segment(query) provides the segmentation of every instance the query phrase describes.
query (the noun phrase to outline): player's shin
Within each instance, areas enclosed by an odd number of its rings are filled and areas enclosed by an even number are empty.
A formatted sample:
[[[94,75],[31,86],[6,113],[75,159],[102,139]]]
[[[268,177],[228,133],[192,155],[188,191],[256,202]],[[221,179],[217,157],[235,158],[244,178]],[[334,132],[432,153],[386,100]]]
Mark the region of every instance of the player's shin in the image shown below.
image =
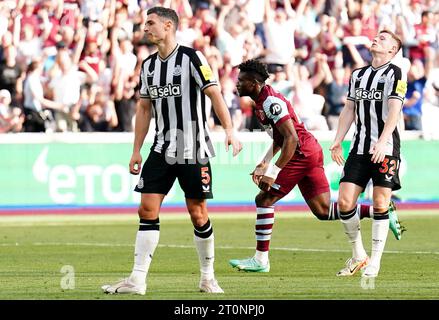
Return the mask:
[[[200,265],[201,279],[204,280],[209,280],[214,279],[214,239],[213,228],[209,219],[204,226],[198,227],[194,226],[194,240],[199,258]]]
[[[375,266],[378,270],[379,268],[382,254],[384,250],[389,228],[389,220],[388,211],[382,213],[375,213],[374,218],[372,222],[372,251],[370,260],[369,264]]]
[[[134,264],[132,272],[129,278],[130,281],[135,284],[142,285],[146,283],[146,278],[153,255],[159,241],[159,230],[160,226],[159,219],[149,220],[144,219],[140,219],[139,230],[137,233],[136,238],[134,257]]]
[[[257,243],[256,247],[255,260],[262,265],[267,265],[269,260],[269,248],[274,220],[274,205],[269,207],[258,207],[257,212],[255,228],[255,234]]]
[[[366,258],[367,254],[363,246],[361,234],[360,219],[357,213],[357,209],[356,206],[353,210],[345,212],[339,211],[340,219],[343,225],[345,232],[348,237],[350,244],[351,242],[352,248],[353,258],[356,260],[361,260]]]

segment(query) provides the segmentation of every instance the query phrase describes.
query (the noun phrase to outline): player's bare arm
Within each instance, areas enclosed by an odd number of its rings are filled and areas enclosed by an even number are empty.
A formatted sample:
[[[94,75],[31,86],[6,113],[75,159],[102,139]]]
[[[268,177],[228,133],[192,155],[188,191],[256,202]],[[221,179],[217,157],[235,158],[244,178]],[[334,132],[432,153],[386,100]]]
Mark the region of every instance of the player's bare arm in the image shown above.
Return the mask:
[[[337,164],[342,166],[345,161],[341,144],[355,118],[355,103],[351,100],[347,100],[345,106],[340,114],[338,126],[336,135],[334,141],[329,150],[331,151],[331,156],[332,160],[336,162]]]
[[[260,162],[250,174],[252,177],[253,182],[257,185],[259,185],[259,183],[262,177],[265,173],[267,169],[268,165],[272,159],[277,153],[282,148],[279,146],[273,141],[272,145],[270,146],[261,162]]]
[[[224,101],[218,86],[214,85],[206,88],[204,92],[210,99],[212,103],[213,109],[226,133],[226,139],[225,141],[226,151],[228,151],[230,145],[232,145],[233,152],[233,156],[235,156],[242,150],[242,146],[239,140],[237,140],[233,133],[233,127],[231,118],[227,107]]]
[[[278,172],[290,161],[294,154],[297,147],[298,141],[298,136],[291,119],[289,119],[281,124],[277,128],[283,137],[283,143],[281,149],[281,153],[279,157],[274,166]],[[259,188],[264,191],[269,191],[275,180],[277,177],[271,174],[270,170],[268,170],[261,179],[259,183]]]
[[[382,132],[376,144],[371,146],[369,153],[372,154],[371,162],[375,163],[380,163],[384,161],[385,155],[385,150],[386,144],[390,137],[394,131],[399,121],[400,113],[401,115],[402,104],[401,100],[397,99],[390,98],[388,103],[389,109],[389,113]]]
[[[151,118],[151,99],[140,99],[137,104],[134,134],[135,135],[134,140],[133,152],[129,165],[130,174],[138,175],[141,171],[142,158],[140,152],[142,146],[145,138],[148,132]]]

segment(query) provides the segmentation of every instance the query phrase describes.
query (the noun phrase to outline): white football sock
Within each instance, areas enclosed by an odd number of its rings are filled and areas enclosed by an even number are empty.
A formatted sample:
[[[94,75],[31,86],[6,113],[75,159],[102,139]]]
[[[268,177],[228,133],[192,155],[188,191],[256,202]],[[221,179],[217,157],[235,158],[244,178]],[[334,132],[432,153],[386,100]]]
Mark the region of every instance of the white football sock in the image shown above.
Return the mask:
[[[262,264],[263,265],[267,265],[269,260],[269,251],[262,251],[256,250],[254,257],[258,263]]]
[[[201,238],[194,234],[194,240],[199,258],[201,276],[201,280],[210,280],[214,278],[214,235],[213,233],[207,238]]]
[[[143,231],[138,231],[136,238],[134,258],[134,264],[132,272],[129,278],[131,282],[142,285],[146,283],[146,278],[153,255],[159,241],[159,237],[160,231],[156,230],[147,230]]]
[[[351,218],[344,220],[345,219],[340,219],[343,225],[345,231],[352,246],[352,254],[354,259],[359,260],[366,258],[367,254],[365,251],[362,241],[360,222],[360,218],[358,214],[355,213]]]
[[[389,228],[389,218],[377,220],[375,219],[372,220],[372,251],[369,265],[370,264],[379,268],[381,259],[385,246]]]

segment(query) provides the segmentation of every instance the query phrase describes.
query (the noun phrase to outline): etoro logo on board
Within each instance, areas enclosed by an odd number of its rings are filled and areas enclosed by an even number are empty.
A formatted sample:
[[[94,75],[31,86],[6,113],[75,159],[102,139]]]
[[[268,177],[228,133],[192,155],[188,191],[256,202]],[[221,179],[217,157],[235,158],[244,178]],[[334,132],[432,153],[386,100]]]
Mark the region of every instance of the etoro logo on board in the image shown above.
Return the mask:
[[[49,165],[48,162],[49,147],[45,147],[40,153],[33,165],[32,170],[33,176],[35,180],[48,186],[48,196],[54,203],[59,204],[127,204],[138,203],[141,194],[133,191],[135,186],[139,181],[139,176],[131,175],[128,170],[128,166],[113,163],[108,165],[92,164],[88,164],[74,165],[65,163],[70,159],[68,157],[64,158],[62,164]],[[167,200],[172,198],[174,192],[170,192],[169,196]]]
[[[91,164],[87,164],[74,166],[67,164],[59,164],[51,166],[47,163],[49,148],[45,147],[39,155],[33,165],[33,176],[38,182],[47,184],[49,196],[54,203],[61,204],[72,204],[76,203],[95,204],[99,198],[109,203],[125,203],[135,201],[133,191],[133,185],[137,184],[138,177],[132,177],[129,173],[126,167],[118,164],[113,164],[106,166]],[[119,183],[111,183],[116,180]]]

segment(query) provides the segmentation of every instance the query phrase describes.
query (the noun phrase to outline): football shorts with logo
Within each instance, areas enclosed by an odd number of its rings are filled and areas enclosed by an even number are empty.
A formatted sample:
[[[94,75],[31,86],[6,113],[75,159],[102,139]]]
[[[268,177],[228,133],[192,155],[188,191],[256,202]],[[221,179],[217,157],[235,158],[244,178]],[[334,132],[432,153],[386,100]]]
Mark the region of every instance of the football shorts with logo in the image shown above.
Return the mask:
[[[381,163],[373,163],[371,160],[372,155],[367,155],[349,154],[345,164],[340,182],[348,182],[353,183],[365,189],[370,179],[372,179],[373,185],[376,186],[386,187],[394,190],[398,190],[401,188],[399,176],[400,159],[397,157],[386,155],[384,161]]]
[[[210,164],[208,159],[198,160],[173,161],[176,159],[168,158],[152,150],[143,166],[140,178],[138,183],[134,190],[141,193],[148,193],[167,194],[172,187],[176,179],[178,179],[179,184],[184,192],[185,198],[194,199],[209,199],[213,198],[212,185],[212,176]]]

